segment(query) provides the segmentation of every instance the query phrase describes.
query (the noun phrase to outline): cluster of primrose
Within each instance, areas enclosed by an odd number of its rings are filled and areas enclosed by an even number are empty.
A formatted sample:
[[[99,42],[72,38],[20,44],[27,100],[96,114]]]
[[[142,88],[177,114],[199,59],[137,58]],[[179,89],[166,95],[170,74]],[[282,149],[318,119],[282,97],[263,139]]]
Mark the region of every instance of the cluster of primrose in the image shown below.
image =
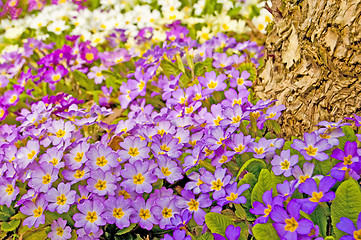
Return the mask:
[[[20,50],[1,55],[5,62],[0,65],[0,121],[0,214],[1,228],[5,235],[12,232],[27,240],[36,237],[55,239],[140,239],[147,235],[153,239],[318,239],[361,239],[360,175],[361,171],[360,135],[354,133],[349,123],[321,121],[319,130],[304,134],[304,138],[287,141],[281,137],[282,131],[276,121],[286,107],[274,104],[276,100],[256,100],[252,92],[257,67],[262,64],[262,48],[250,41],[239,42],[234,38],[220,32],[204,41],[192,39],[190,31],[179,20],[163,25],[165,35],[164,42],[147,47],[146,43],[152,39],[153,27],[138,29],[133,37],[136,46],[145,51],[141,54],[132,47],[125,48],[130,36],[128,30],[115,29],[100,46],[79,35],[68,35],[56,43],[29,38]],[[104,1],[102,11],[113,11],[118,2]],[[352,119],[357,127],[361,127],[361,117],[356,115]],[[161,7],[177,1],[161,1]]]

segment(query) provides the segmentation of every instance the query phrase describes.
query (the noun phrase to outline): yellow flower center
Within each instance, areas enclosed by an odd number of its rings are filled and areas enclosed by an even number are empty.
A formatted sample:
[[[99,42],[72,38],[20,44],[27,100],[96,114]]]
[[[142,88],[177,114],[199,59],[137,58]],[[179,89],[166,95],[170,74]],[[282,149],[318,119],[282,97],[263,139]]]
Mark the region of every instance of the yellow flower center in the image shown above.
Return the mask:
[[[97,183],[95,184],[95,188],[101,191],[102,190],[106,189],[107,188],[105,179],[104,181],[100,179],[99,179]]]
[[[233,102],[232,106],[237,105],[235,104],[241,105],[242,103],[242,99],[234,99]]]
[[[286,158],[281,164],[281,169],[285,170],[289,169],[290,165],[290,163]]]
[[[232,117],[232,123],[231,121],[232,124],[237,123],[239,123],[241,120],[241,118],[238,114],[236,117]]]
[[[55,167],[58,163],[58,159],[54,158],[49,162],[52,163]]]
[[[198,180],[197,185],[199,186],[204,183],[199,177]]]
[[[139,153],[138,148],[134,147],[136,148],[130,147],[128,153],[130,156],[135,157],[138,155],[139,155]]]
[[[28,157],[28,159],[32,159],[36,154],[37,153],[33,150],[27,155]]]
[[[217,118],[213,120],[215,125],[215,126],[219,126],[220,125],[220,121],[224,119],[219,116],[217,116]]]
[[[59,138],[61,138],[65,136],[66,132],[64,130],[60,129],[56,132],[56,136]]]
[[[218,82],[213,81],[209,81],[211,82],[207,84],[208,88],[211,89],[215,89],[217,87],[218,83]]]
[[[39,206],[38,208],[33,210],[34,216],[35,217],[37,218],[41,216],[43,212],[43,209]]]
[[[272,206],[268,204],[266,210],[265,208],[264,212],[266,218],[270,213],[272,210]]]
[[[96,221],[98,217],[97,218],[97,214],[96,211],[88,211],[86,216],[86,220],[92,223]]]
[[[97,77],[101,77],[102,75],[102,73],[101,72],[97,72],[96,75]]]
[[[323,192],[322,191],[320,192],[313,192],[312,194],[312,198],[310,198],[310,201],[313,202],[319,202],[320,200],[323,196]]]
[[[169,167],[162,167],[161,170],[164,175],[167,176],[171,175],[171,173],[168,168]]]
[[[60,74],[57,74],[53,76],[52,79],[53,81],[57,81],[61,78]]]
[[[286,226],[284,228],[285,232],[286,231],[294,232],[298,227],[298,223],[293,217],[290,219],[285,219]]]
[[[187,98],[183,97],[181,99],[180,97],[179,103],[181,104],[185,104],[187,100]]]
[[[92,53],[86,53],[86,57],[85,55],[86,60],[90,61],[94,59],[94,54]]]
[[[349,156],[342,158],[344,159],[344,163],[342,164],[347,165],[351,165],[352,163],[351,158],[352,160],[352,156],[351,155],[347,155]]]
[[[140,209],[139,215],[142,219],[146,220],[151,217],[149,209]]]
[[[245,146],[241,144],[233,150],[237,151],[235,152],[240,152],[244,150]]]
[[[84,155],[84,152],[79,152],[75,155],[77,156],[74,158],[75,161],[80,162],[82,159]]]
[[[244,81],[244,79],[242,78],[238,78],[237,81],[238,86],[239,85],[243,85]]]
[[[270,119],[276,116],[276,113],[271,113],[270,115],[266,117],[266,119]]]
[[[47,174],[43,176],[42,179],[42,183],[45,184],[49,184],[51,180],[51,176],[48,174]]]
[[[122,218],[124,215],[124,211],[123,213],[122,208],[114,208],[113,211],[113,216],[118,219]]]
[[[141,81],[138,85],[139,90],[142,91],[143,90],[145,86],[145,82],[143,81]]]
[[[300,176],[299,182],[302,183],[304,183],[309,177],[309,175],[304,175],[306,176]]]
[[[61,28],[60,27],[56,27],[55,30],[56,32],[60,32],[61,30]]]
[[[212,150],[207,149],[209,148],[205,148],[204,151],[205,151],[205,155],[208,156],[212,155],[214,151]]]
[[[140,173],[137,173],[139,174],[133,176],[133,180],[134,184],[141,184],[145,181],[145,177],[142,177],[144,176]]]
[[[216,144],[221,145],[225,139],[226,138],[220,138],[218,142],[216,142]]]
[[[228,157],[224,155],[223,155],[219,161],[219,163],[223,163],[227,161],[228,159]]]
[[[305,152],[310,156],[315,156],[317,153],[317,148],[314,148],[314,147],[310,145],[306,148],[303,149],[307,151]]]
[[[222,188],[223,184],[223,182],[219,179],[215,180],[217,181],[212,181],[212,185],[211,189],[214,190],[218,191]]]
[[[5,188],[5,192],[9,195],[11,195],[14,191],[14,189],[12,185],[8,184],[6,190]]]
[[[202,97],[203,96],[199,93],[197,93],[193,99],[193,101],[196,101],[201,99]]]
[[[162,144],[164,145],[161,145],[160,149],[161,147],[161,150],[165,151],[169,151],[170,150],[170,146],[169,148],[166,144]]]
[[[9,103],[13,103],[18,99],[16,95],[13,95],[9,101],[11,102]]]
[[[193,146],[195,146],[197,142],[196,140],[192,140],[194,141],[189,141],[189,145],[190,144]]]
[[[355,240],[361,240],[361,229],[359,230],[357,230],[353,232],[353,236]]]
[[[227,31],[229,28],[229,26],[225,23],[222,24],[223,29]]]
[[[251,112],[250,115],[257,119],[259,116],[260,118],[260,112],[258,111],[256,112]]]
[[[187,114],[189,114],[193,112],[194,110],[193,106],[189,106],[191,107],[186,107],[185,112]]]
[[[106,158],[103,156],[99,158],[98,156],[96,160],[96,165],[100,166],[101,167],[105,166],[108,162]]]
[[[129,193],[125,190],[120,190],[118,193],[119,196],[123,196],[125,198],[123,199],[127,199],[131,197]]]
[[[264,153],[264,149],[262,147],[260,148],[255,148],[254,151],[259,155]]]
[[[327,134],[320,134],[320,137],[324,139],[328,139],[332,137],[331,136]]]
[[[236,194],[232,192],[233,193],[229,194],[231,195],[225,198],[229,201],[233,201],[237,199],[238,198],[238,194]]]
[[[157,133],[162,136],[164,135],[165,131],[164,129],[160,129],[162,130],[158,130]]]
[[[166,207],[164,207],[162,211],[162,214],[164,218],[168,218],[172,217],[172,209],[170,209]]]
[[[58,236],[62,236],[64,233],[64,232],[63,228],[60,227],[56,229],[56,233]]]
[[[199,202],[194,199],[192,199],[186,204],[189,206],[189,210],[192,211],[198,211],[199,203]]]
[[[56,198],[58,206],[59,205],[64,205],[66,203],[67,199],[64,194],[62,194]]]
[[[76,170],[76,171],[74,175],[75,178],[79,178],[78,179],[83,177],[85,173],[85,171],[83,170]]]

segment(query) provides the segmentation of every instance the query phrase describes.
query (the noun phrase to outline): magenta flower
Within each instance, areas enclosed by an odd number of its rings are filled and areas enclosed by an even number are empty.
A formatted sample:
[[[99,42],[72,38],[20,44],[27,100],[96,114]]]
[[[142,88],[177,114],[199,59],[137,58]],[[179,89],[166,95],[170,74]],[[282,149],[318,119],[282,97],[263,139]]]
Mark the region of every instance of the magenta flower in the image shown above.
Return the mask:
[[[193,191],[186,190],[182,190],[181,195],[182,193],[182,198],[178,198],[176,202],[176,206],[182,209],[188,209],[190,213],[192,213],[194,217],[195,222],[199,225],[203,225],[206,213],[203,209],[208,207],[212,205],[212,200],[210,199],[208,194],[201,194],[201,195],[197,197],[191,192]]]
[[[34,226],[36,228],[41,224],[45,224],[45,219],[44,210],[46,210],[47,204],[47,202],[46,202],[43,194],[39,194],[35,201],[33,201],[29,200],[24,202],[23,206],[20,207],[20,211],[25,214],[29,216],[23,221],[23,225],[26,226],[26,225],[30,228]]]
[[[310,220],[306,219],[300,219],[300,206],[296,200],[291,200],[287,206],[287,212],[281,205],[275,205],[274,210],[270,213],[271,219],[276,223],[272,223],[281,238],[282,239],[297,240],[299,235],[304,235],[309,234],[313,226],[313,224]]]
[[[72,170],[78,169],[88,160],[86,156],[87,151],[88,152],[90,145],[85,141],[81,141],[83,142],[78,142],[70,151],[70,152],[64,155],[64,158],[67,166]]]
[[[125,179],[120,184],[128,191],[135,191],[140,194],[145,193],[143,192],[150,193],[152,190],[152,186],[151,184],[157,181],[157,177],[153,173],[154,169],[157,165],[151,161],[147,161],[143,162],[139,160],[134,162],[134,164],[129,163],[125,164],[124,169],[120,171],[121,176]]]
[[[214,239],[217,240],[238,240],[240,236],[241,232],[241,227],[236,227],[232,225],[230,225],[226,228],[225,232],[225,236],[228,238],[226,238],[219,234],[215,233],[213,233]]]
[[[124,142],[121,142],[120,145],[124,150],[119,151],[120,158],[122,159],[122,162],[129,160],[129,163],[133,164],[134,163],[138,160],[142,160],[148,158],[149,158],[149,147],[147,147],[147,143],[146,141],[142,141],[140,138],[136,137],[128,137],[124,139]]]
[[[342,217],[340,218],[340,222],[337,223],[336,226],[338,229],[348,234],[343,236],[339,239],[342,240],[350,240],[359,239],[361,235],[361,213],[359,213],[356,223],[356,228],[354,222],[348,218],[344,217]]]
[[[277,196],[273,198],[272,195],[272,190],[274,189],[269,190],[265,191],[262,197],[263,203],[257,201],[253,202],[253,208],[249,210],[252,214],[257,215],[261,215],[255,220],[255,224],[261,223],[265,223],[268,221],[270,213],[274,210],[276,205],[283,206],[283,198],[279,196]]]
[[[168,157],[161,155],[162,156],[158,156],[157,160],[158,166],[159,167],[155,168],[154,173],[158,178],[162,179],[166,179],[169,183],[173,184],[174,182],[183,178],[182,172],[183,172],[182,168],[180,168],[176,162],[172,160]]]
[[[103,66],[93,66],[90,70],[90,71],[87,75],[89,79],[94,79],[95,84],[100,84],[105,80],[105,76],[102,73],[103,70],[107,70],[107,68]]]
[[[280,155],[281,156],[275,155],[271,163],[273,165],[272,170],[275,174],[275,175],[279,175],[283,174],[286,177],[288,177],[292,175],[291,170],[292,172],[292,168],[298,161],[298,155],[294,155],[290,156],[290,151],[289,149],[287,150],[283,150]]]
[[[19,187],[15,186],[16,179],[7,179],[3,177],[1,177],[0,190],[0,205],[5,205],[8,207],[10,207],[11,203],[15,200],[19,193],[20,192]]]
[[[201,191],[200,186],[205,183],[200,179],[200,176],[204,174],[206,171],[206,169],[202,167],[198,170],[199,172],[200,173],[194,172],[193,171],[190,175],[186,176],[192,181],[187,182],[184,189],[188,190],[192,190],[194,193],[195,194],[199,194]]]
[[[111,171],[108,171],[104,172],[100,169],[97,169],[99,170],[91,171],[90,176],[90,177],[87,181],[87,190],[88,190],[99,195],[99,196],[110,195],[110,196],[115,195],[116,183],[117,178],[113,175]]]
[[[65,164],[62,160],[64,151],[53,146],[53,148],[48,148],[46,152],[40,156],[40,158],[39,163],[41,164],[43,162],[52,163],[54,167],[55,168],[60,169],[64,167],[65,165]]]
[[[311,133],[305,133],[304,136],[305,141],[304,142],[300,140],[296,139],[294,141],[291,147],[299,151],[304,156],[306,160],[311,160],[314,158],[320,161],[323,161],[329,158],[328,154],[322,152],[331,148],[331,144],[328,144],[327,140],[323,139],[317,141],[317,137],[315,133],[313,132]]]
[[[217,104],[213,104],[211,107],[211,113],[209,112],[207,112],[203,115],[206,117],[207,125],[212,127],[219,126],[220,126],[220,121],[221,121],[225,118],[223,114],[223,108],[221,104],[219,103]]]
[[[300,193],[304,193],[309,195],[312,196],[307,199],[302,199],[301,198],[300,203],[302,203],[301,209],[305,212],[309,214],[311,214],[315,209],[320,202],[328,202],[334,199],[335,197],[335,193],[333,192],[329,192],[329,191],[337,181],[334,179],[328,176],[321,178],[318,188],[314,179],[312,178],[307,179],[304,183],[300,184],[299,189]]]
[[[115,223],[118,228],[121,229],[125,228],[130,226],[130,222],[129,219],[130,215],[134,213],[134,211],[132,207],[131,208],[132,201],[131,203],[130,199],[125,199],[124,196],[118,196],[120,197],[116,198],[113,196],[108,196],[110,197],[106,200],[104,204],[106,208],[106,210],[103,215],[106,220],[108,224],[113,224]]]
[[[223,113],[226,118],[220,122],[221,126],[231,126],[233,130],[231,131],[233,132],[235,130],[240,126],[241,122],[245,120],[249,120],[249,113],[248,111],[244,111],[240,105],[238,104],[235,105],[231,107],[226,107]]]
[[[218,127],[211,128],[209,131],[208,136],[205,141],[208,145],[209,150],[215,150],[222,146],[230,136],[230,132],[222,127],[220,126],[216,126]]]
[[[241,196],[243,192],[247,190],[250,186],[249,184],[244,184],[239,187],[237,187],[237,182],[235,182],[225,187],[226,195],[226,196],[219,199],[217,203],[218,205],[223,206],[226,204],[231,203],[231,202],[235,204],[245,204],[246,202],[246,198],[243,196]]]
[[[97,144],[99,145],[92,145],[88,151],[87,150],[86,156],[88,159],[88,161],[86,161],[86,166],[88,166],[91,170],[95,170],[100,169],[105,172],[119,165],[119,162],[117,161],[118,155],[109,147],[102,144]]]
[[[154,206],[151,208],[151,212],[154,213],[155,218],[158,220],[160,229],[165,229],[165,226],[171,224],[170,219],[175,215],[173,214],[179,213],[179,209],[177,208],[175,204],[176,200],[173,196],[169,197],[165,196],[166,197],[161,197],[156,199],[154,203]]]
[[[217,168],[214,174],[213,174],[207,171],[199,178],[205,183],[200,186],[201,192],[206,193],[214,191],[213,196],[214,199],[217,200],[222,197],[226,195],[224,188],[228,185],[230,181],[232,176],[230,175],[226,175],[226,173],[227,169],[222,168],[218,168],[218,170]]]
[[[312,177],[314,168],[314,164],[313,163],[305,162],[303,165],[303,170],[302,172],[301,168],[297,165],[296,164],[292,170],[292,174],[298,181],[297,186],[302,183],[309,178]]]
[[[71,205],[75,202],[75,198],[76,192],[75,190],[70,190],[71,184],[69,183],[64,184],[62,181],[58,186],[58,189],[52,188],[46,193],[45,198],[49,203],[48,208],[49,211],[54,212],[56,211],[61,214],[68,211]]]
[[[236,105],[240,105],[241,106],[246,103],[248,102],[248,97],[250,93],[246,88],[239,90],[239,93],[237,93],[237,91],[231,88],[229,90],[224,93],[226,98],[226,99],[221,102],[222,106],[227,107],[232,107]]]
[[[40,148],[39,142],[37,140],[33,139],[28,141],[26,147],[21,147],[18,152],[17,152],[15,161],[18,166],[20,169],[24,169],[31,163],[32,163],[37,156],[39,152]]]
[[[140,227],[144,228],[145,229],[150,230],[154,227],[152,226],[158,224],[158,222],[151,210],[152,206],[153,206],[154,200],[152,199],[148,199],[146,203],[143,197],[137,197],[135,201],[133,203],[134,213],[131,215],[130,219],[132,223],[139,223]]]
[[[65,122],[61,119],[62,120],[57,120],[53,121],[51,127],[50,125],[49,131],[52,135],[48,136],[54,146],[56,146],[60,145],[61,148],[65,143],[65,147],[69,145],[70,145],[70,139],[72,135],[72,133],[75,129],[75,126],[69,121]]]
[[[254,152],[254,157],[257,158],[264,158],[268,152],[272,152],[277,148],[271,146],[270,141],[272,140],[267,140],[266,138],[262,138],[257,142],[252,142],[248,144],[249,148]]]
[[[227,150],[225,154],[225,155],[230,157],[234,155],[235,154],[241,154],[245,152],[249,152],[250,151],[248,145],[255,140],[249,135],[245,136],[244,135],[241,131],[241,133],[232,135],[230,140],[226,142],[226,146],[231,148],[232,150],[233,151]]]
[[[244,69],[240,75],[238,70],[234,69],[233,72],[232,70],[228,76],[230,77],[230,86],[234,88],[237,87],[237,90],[240,91],[246,87],[248,87],[252,86],[252,81],[249,81],[250,73]]]
[[[225,76],[227,75],[221,74],[217,76],[215,71],[211,71],[213,72],[207,72],[205,73],[205,77],[198,77],[198,79],[201,85],[207,88],[203,91],[206,95],[214,92],[215,91],[222,91],[226,89],[227,85],[224,81],[227,77]]]
[[[78,169],[74,170],[63,169],[62,174],[66,180],[70,181],[70,184],[73,184],[79,182],[79,181],[88,179],[90,176],[90,169],[87,167],[85,166]]]
[[[84,227],[84,229],[87,234],[99,232],[99,226],[103,226],[106,224],[106,220],[104,218],[103,214],[104,210],[104,206],[101,201],[101,200],[96,199],[98,200],[91,201],[89,200],[85,200],[82,204],[78,204],[77,206],[80,212],[81,213],[78,213],[74,214],[73,219],[75,222],[75,227],[80,228],[80,227]]]
[[[51,232],[49,232],[48,237],[53,240],[66,240],[71,238],[71,228],[68,226],[66,226],[67,222],[67,221],[62,219],[62,218],[57,219],[59,220],[53,220],[53,222],[51,225]]]
[[[35,167],[32,173],[31,174],[31,178],[28,184],[30,186],[29,187],[33,188],[37,191],[46,193],[51,187],[53,182],[57,180],[58,178],[58,174],[59,170],[54,168],[53,164],[44,162],[39,166]]]
[[[169,235],[170,234],[165,234],[163,239],[160,240],[190,240],[192,239],[191,236],[187,236],[185,231],[183,230],[178,229],[173,232],[173,236]]]

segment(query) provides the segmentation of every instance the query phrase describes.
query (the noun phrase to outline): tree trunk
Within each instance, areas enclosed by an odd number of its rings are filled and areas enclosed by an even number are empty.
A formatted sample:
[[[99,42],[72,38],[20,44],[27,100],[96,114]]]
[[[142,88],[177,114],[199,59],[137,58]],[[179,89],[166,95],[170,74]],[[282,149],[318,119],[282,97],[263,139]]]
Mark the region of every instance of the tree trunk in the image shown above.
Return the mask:
[[[280,120],[286,138],[303,135],[303,133],[317,129],[316,124],[322,120],[331,121],[337,121],[350,116],[354,113],[361,114],[361,0],[272,0],[272,12],[275,17],[275,25],[266,38],[266,54],[265,65],[260,71],[258,83],[255,87],[256,95],[262,99],[279,99],[278,104],[283,104],[287,107]]]

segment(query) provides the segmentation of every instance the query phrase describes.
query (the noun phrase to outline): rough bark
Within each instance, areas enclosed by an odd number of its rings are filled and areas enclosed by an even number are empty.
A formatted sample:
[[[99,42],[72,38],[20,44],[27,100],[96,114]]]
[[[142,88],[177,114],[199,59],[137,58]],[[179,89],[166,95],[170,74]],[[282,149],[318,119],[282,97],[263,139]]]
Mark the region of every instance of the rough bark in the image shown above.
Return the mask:
[[[256,95],[262,99],[279,99],[278,104],[284,104],[287,109],[281,117],[281,124],[286,138],[303,135],[304,132],[315,130],[318,122],[323,120],[330,121],[337,121],[350,116],[354,113],[361,114],[361,0],[300,0],[296,1],[282,0],[272,0],[272,12],[275,17],[275,25],[266,38],[266,56],[265,64],[259,75],[259,81],[255,89]]]

